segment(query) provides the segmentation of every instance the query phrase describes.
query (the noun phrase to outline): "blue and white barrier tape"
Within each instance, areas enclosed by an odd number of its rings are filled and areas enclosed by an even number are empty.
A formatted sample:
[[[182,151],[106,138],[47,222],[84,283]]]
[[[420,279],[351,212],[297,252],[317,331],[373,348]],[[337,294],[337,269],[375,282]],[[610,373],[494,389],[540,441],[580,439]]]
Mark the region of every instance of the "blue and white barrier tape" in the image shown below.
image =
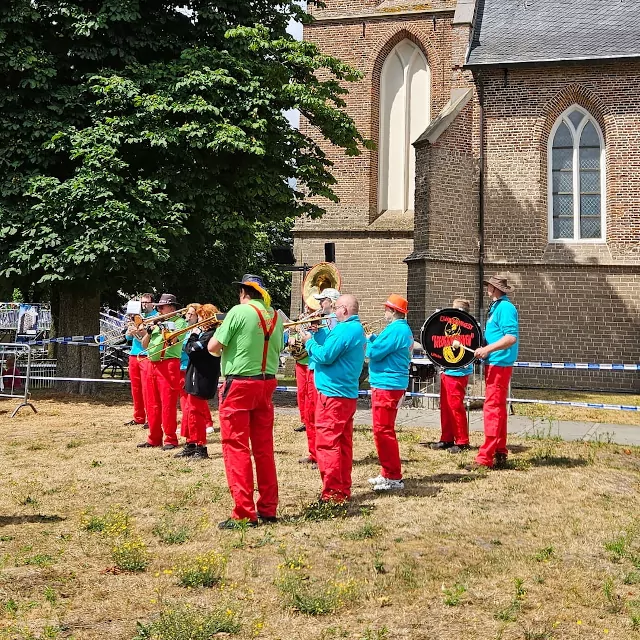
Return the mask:
[[[514,368],[530,368],[553,369],[586,370],[621,371],[640,371],[640,363],[636,364],[627,364],[617,363],[609,364],[587,363],[574,363],[566,362],[562,363],[552,362],[528,362],[524,361],[514,363]],[[434,364],[427,358],[413,358],[411,363],[420,364]]]
[[[618,405],[599,403],[594,403],[532,399],[508,398],[508,403],[529,404],[537,404],[570,407],[594,409],[640,412],[640,406],[628,405]],[[62,381],[79,382],[97,382],[123,384],[130,384],[129,379],[122,380],[106,378],[93,379],[62,377],[30,376],[30,380]],[[406,392],[404,397],[411,398],[440,398],[439,394],[433,393],[428,393]],[[297,387],[278,386],[275,391],[282,392],[297,392]],[[464,401],[484,400],[484,396],[467,396]],[[359,396],[363,397],[367,397],[371,395],[371,391],[367,390],[359,390]],[[25,376],[16,376],[24,380]]]
[[[105,342],[105,336],[101,335],[94,335],[90,336],[68,336],[45,339],[25,342],[24,344],[32,346],[40,345],[55,344],[77,345],[90,346],[99,346]]]

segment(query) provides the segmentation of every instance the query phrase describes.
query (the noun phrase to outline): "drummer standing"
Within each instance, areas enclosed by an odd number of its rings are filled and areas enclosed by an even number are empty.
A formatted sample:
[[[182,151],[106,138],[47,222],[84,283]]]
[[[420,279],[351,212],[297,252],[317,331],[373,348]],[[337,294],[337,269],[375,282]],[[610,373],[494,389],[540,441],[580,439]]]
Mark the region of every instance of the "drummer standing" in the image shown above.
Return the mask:
[[[487,292],[492,301],[488,311],[485,332],[486,346],[478,348],[475,352],[476,357],[485,360],[485,374],[486,388],[483,412],[485,441],[476,457],[475,462],[468,466],[469,469],[503,467],[507,460],[507,400],[513,365],[517,359],[519,335],[519,323],[517,309],[506,295],[514,290],[503,276],[493,276],[484,282],[487,286]]]
[[[473,372],[473,363],[457,369],[444,369],[440,378],[440,411],[441,433],[440,441],[430,444],[431,448],[437,450],[447,450],[451,453],[458,453],[469,449],[469,434],[467,416],[464,404],[464,400],[469,377]],[[470,301],[463,299],[455,299],[452,304],[453,308],[469,313],[470,309]]]

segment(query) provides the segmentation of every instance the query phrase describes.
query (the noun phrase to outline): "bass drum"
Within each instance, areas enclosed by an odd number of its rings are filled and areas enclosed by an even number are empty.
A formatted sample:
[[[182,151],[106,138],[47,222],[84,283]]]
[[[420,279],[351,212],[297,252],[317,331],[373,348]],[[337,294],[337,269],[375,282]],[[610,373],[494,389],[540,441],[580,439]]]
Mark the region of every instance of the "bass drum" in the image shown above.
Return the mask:
[[[474,351],[482,345],[482,332],[478,323],[473,316],[462,310],[451,308],[446,308],[436,312],[426,320],[421,329],[421,342],[428,358],[437,366],[448,369],[459,369],[467,366],[476,360],[473,352],[459,347],[453,348],[452,343],[456,341]]]

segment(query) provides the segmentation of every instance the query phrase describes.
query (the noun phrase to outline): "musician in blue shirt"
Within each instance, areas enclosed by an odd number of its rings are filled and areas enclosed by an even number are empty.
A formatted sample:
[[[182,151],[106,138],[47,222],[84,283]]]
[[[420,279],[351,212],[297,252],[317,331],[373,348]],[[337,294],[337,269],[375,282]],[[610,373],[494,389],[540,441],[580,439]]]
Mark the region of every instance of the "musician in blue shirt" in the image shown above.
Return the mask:
[[[485,333],[486,346],[480,348],[475,351],[475,357],[485,360],[485,371],[486,387],[483,414],[485,440],[471,468],[483,467],[488,468],[505,466],[507,459],[507,401],[512,369],[517,358],[519,338],[519,323],[517,309],[506,295],[514,290],[503,276],[493,276],[484,282],[492,302],[487,314]]]

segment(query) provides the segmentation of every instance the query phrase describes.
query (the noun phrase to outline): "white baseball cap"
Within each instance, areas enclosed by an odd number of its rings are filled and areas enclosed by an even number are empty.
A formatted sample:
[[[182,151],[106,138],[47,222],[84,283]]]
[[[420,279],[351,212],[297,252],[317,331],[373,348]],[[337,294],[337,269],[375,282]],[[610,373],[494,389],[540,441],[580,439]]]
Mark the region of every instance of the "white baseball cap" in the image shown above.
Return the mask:
[[[329,299],[335,302],[340,297],[341,293],[337,290],[333,288],[327,288],[317,294],[313,294],[313,297],[317,300]]]

